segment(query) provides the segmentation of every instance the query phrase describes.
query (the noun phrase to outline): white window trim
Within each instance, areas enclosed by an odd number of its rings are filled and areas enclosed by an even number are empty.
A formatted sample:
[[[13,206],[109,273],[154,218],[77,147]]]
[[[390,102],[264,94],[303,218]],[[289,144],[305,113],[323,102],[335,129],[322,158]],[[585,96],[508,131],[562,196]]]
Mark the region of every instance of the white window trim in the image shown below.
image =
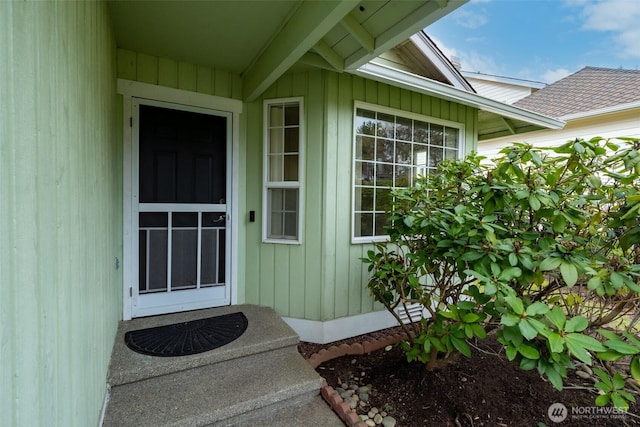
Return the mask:
[[[263,104],[263,185],[262,208],[262,243],[268,243],[298,245],[303,243],[304,218],[303,209],[305,205],[304,198],[305,160],[305,122],[304,97],[289,97],[285,98],[264,99]],[[269,167],[268,160],[269,148],[268,144],[269,122],[269,111],[268,107],[273,104],[290,103],[297,102],[299,106],[299,136],[298,159],[298,181],[293,181],[271,182],[268,178]],[[277,239],[268,237],[269,218],[268,191],[269,188],[294,188],[298,189],[298,204],[297,239]]]
[[[351,208],[350,212],[351,230],[351,244],[363,244],[389,241],[389,235],[371,236],[355,236],[356,227],[355,220],[355,207],[356,203],[355,196],[356,152],[356,131],[355,126],[358,109],[363,109],[419,121],[427,122],[431,124],[441,125],[458,129],[458,158],[462,158],[465,152],[465,127],[464,123],[457,122],[419,114],[402,110],[359,101],[354,101],[353,115],[352,144],[352,173],[350,187],[351,185]]]

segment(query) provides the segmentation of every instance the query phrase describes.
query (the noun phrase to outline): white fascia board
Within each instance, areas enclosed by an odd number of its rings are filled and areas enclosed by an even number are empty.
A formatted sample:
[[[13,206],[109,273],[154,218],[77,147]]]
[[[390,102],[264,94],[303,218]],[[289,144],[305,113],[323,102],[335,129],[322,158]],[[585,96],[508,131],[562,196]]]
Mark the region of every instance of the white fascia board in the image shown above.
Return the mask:
[[[566,121],[586,118],[593,117],[610,114],[622,112],[635,109],[640,109],[640,101],[635,101],[630,103],[616,105],[599,109],[575,113],[570,114],[560,117],[561,120]]]
[[[425,33],[421,31],[415,34],[410,37],[411,42],[421,51],[423,55],[433,63],[455,87],[464,90],[472,91],[473,90],[461,74],[451,63],[437,47],[430,41]]]
[[[560,129],[564,127],[565,122],[507,104],[473,93],[469,92],[407,72],[376,63],[370,62],[350,73],[398,87],[433,96],[472,107],[509,118],[524,121],[528,123],[551,129]]]

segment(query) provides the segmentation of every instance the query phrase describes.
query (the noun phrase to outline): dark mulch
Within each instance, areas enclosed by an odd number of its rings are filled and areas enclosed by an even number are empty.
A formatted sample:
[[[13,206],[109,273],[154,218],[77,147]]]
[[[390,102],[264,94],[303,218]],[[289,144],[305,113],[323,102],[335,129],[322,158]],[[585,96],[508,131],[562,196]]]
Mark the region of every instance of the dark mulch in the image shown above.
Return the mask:
[[[398,345],[388,351],[382,350],[361,356],[346,356],[326,362],[317,369],[331,387],[335,387],[356,377],[360,385],[372,384],[371,405],[388,411],[398,422],[398,426],[404,427],[433,426],[472,427],[489,426],[508,426],[512,427],[545,425],[549,426],[572,427],[640,426],[640,405],[633,403],[627,415],[584,414],[593,410],[595,394],[589,390],[585,381],[571,373],[566,389],[559,393],[535,371],[523,371],[499,353],[499,345],[493,337],[477,343],[478,349],[473,350],[472,358],[461,357],[455,362],[440,370],[428,372],[420,363],[408,363]],[[325,345],[301,343],[298,349],[306,358],[323,348],[342,343],[359,342],[399,331],[395,328],[368,335]],[[555,423],[547,416],[549,406],[557,402],[564,404],[570,412],[563,422]],[[582,414],[573,414],[571,409],[580,410]]]

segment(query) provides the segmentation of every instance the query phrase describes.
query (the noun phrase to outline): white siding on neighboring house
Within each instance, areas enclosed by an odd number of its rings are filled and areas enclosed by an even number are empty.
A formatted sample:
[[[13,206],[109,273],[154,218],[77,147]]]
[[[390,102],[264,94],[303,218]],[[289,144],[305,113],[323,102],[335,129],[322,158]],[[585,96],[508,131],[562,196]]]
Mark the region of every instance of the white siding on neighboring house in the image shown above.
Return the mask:
[[[531,94],[533,90],[530,88],[506,84],[504,83],[483,81],[466,77],[467,79],[477,92],[481,95],[504,103],[511,104]]]
[[[561,130],[544,130],[516,136],[501,137],[487,141],[480,141],[478,145],[479,153],[490,158],[495,156],[501,149],[513,142],[526,142],[538,147],[557,146],[567,141],[578,138],[589,139],[596,136],[600,136],[604,138],[627,137],[635,137],[640,138],[640,108],[623,112],[579,119],[567,120],[566,126]]]

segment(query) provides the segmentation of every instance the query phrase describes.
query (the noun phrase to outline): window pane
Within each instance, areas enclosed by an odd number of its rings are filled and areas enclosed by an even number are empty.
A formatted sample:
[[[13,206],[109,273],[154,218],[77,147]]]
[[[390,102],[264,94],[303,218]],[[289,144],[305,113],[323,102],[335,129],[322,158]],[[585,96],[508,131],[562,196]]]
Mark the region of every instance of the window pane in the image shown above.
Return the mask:
[[[414,124],[415,129],[414,132],[414,137],[413,141],[416,142],[425,143],[425,144],[429,142],[429,124],[424,122],[419,121],[415,121]]]
[[[299,128],[295,127],[296,128],[288,128],[284,129],[284,153],[297,153],[299,150]]]
[[[374,160],[375,144],[375,139],[370,137],[360,136],[356,136],[356,151],[355,155],[356,159],[361,160]]]
[[[396,132],[395,139],[399,140],[412,141],[412,124],[413,120],[400,117],[396,117]]]
[[[434,168],[436,167],[442,162],[443,158],[443,149],[439,147],[430,147],[430,151],[429,166]]]
[[[376,189],[376,202],[375,211],[390,211],[392,198],[390,189]]]
[[[376,214],[375,217],[375,235],[379,236],[383,236],[387,234],[387,230],[386,232],[385,227],[387,224],[387,220],[388,216],[385,212],[384,214]]]
[[[391,165],[380,164],[376,164],[376,181],[375,185],[381,187],[391,187],[393,184],[393,166]]]
[[[284,234],[286,237],[294,239],[297,238],[297,212],[291,213],[284,213]]]
[[[395,187],[409,187],[411,184],[412,168],[409,166],[396,166],[395,169],[395,184],[394,182]]]
[[[373,185],[374,171],[374,163],[365,162],[361,162],[355,161],[355,185]]]
[[[411,143],[400,142],[396,142],[395,155],[395,162],[401,164],[411,164],[412,147]]]
[[[418,145],[414,145],[413,160],[413,164],[416,166],[426,166],[427,162],[427,148],[426,146]]]
[[[376,134],[381,137],[394,138],[394,116],[389,114],[377,113],[377,130]]]
[[[282,237],[283,233],[283,228],[282,224],[283,220],[283,213],[279,212],[273,212],[271,215],[270,233],[267,237],[273,238],[277,238]]]
[[[288,189],[286,190],[280,190],[284,192],[284,203],[283,208],[287,211],[297,211],[298,205],[298,189]]]
[[[355,211],[373,211],[373,199],[374,189],[370,187],[356,187],[354,191],[355,191]]]
[[[356,115],[355,132],[358,134],[371,135],[375,135],[375,113],[367,110],[357,109]]]
[[[367,214],[356,213],[354,216],[355,235],[359,237],[364,236],[373,236],[373,214]]]
[[[439,125],[433,125],[432,123],[431,128],[430,137],[430,144],[436,146],[442,146],[443,144],[444,127]]]
[[[269,155],[269,180],[273,182],[278,182],[283,180],[283,160],[282,155]]]
[[[269,113],[269,126],[273,127],[278,126],[280,127],[284,125],[284,121],[283,106],[281,105],[271,105]]]
[[[198,230],[185,229],[172,230],[171,265],[171,285],[172,289],[184,289],[195,288],[197,284],[197,252]]]
[[[284,149],[283,139],[284,137],[283,128],[270,129],[269,142],[269,154],[276,154],[283,153]]]
[[[286,126],[299,125],[299,116],[300,116],[298,103],[291,103],[286,105],[285,110],[285,116],[284,125]]]
[[[269,204],[271,212],[278,211],[284,211],[284,191],[286,190],[280,189],[269,189],[269,200],[270,204]]]
[[[450,148],[454,148],[457,149],[459,145],[459,130],[454,128],[446,127],[445,130],[445,146]]]
[[[445,159],[457,159],[457,150],[452,150],[446,149],[445,152]]]
[[[392,163],[394,158],[394,145],[393,140],[383,139],[377,139],[376,144],[376,161],[383,162]]]
[[[298,181],[298,155],[297,154],[293,155],[284,155],[284,181]]]

